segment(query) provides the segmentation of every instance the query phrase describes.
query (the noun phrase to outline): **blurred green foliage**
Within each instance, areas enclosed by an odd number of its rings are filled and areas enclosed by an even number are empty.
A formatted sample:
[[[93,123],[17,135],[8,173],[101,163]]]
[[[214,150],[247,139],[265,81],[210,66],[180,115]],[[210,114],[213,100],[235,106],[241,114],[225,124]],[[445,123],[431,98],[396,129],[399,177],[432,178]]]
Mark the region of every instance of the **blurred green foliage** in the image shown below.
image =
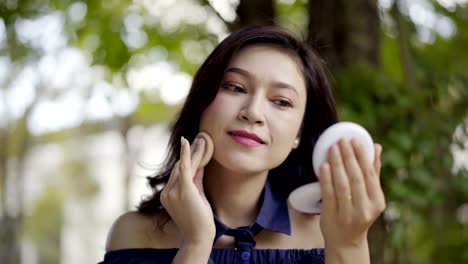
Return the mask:
[[[388,226],[392,249],[388,250],[392,263],[468,263],[468,234],[467,223],[461,223],[457,217],[457,209],[468,201],[468,174],[466,168],[454,171],[453,145],[466,150],[466,128],[468,124],[468,94],[467,49],[467,19],[460,19],[468,11],[466,7],[449,14],[457,26],[458,31],[450,40],[437,37],[433,43],[422,43],[413,36],[411,43],[411,54],[415,64],[417,86],[415,87],[406,82],[400,56],[398,39],[383,33],[381,53],[382,67],[378,68],[362,65],[354,65],[336,73],[336,93],[341,118],[363,124],[369,129],[375,140],[383,145],[383,184],[389,206],[397,209],[398,215],[388,221]],[[465,126],[464,142],[459,142],[454,135],[454,130]]]

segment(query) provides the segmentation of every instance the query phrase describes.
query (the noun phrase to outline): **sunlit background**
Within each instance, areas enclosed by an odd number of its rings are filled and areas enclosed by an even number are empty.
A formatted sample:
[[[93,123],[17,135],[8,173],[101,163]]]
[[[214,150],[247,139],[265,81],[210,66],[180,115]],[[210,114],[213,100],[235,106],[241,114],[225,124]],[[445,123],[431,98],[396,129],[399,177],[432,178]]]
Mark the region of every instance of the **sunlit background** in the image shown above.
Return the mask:
[[[0,260],[16,263],[95,263],[103,259],[107,232],[112,222],[125,211],[133,210],[143,196],[150,194],[145,177],[155,172],[165,156],[169,125],[186,97],[195,71],[211,51],[229,32],[243,24],[239,10],[240,0],[186,0],[82,1],[60,0],[27,1],[3,0],[0,6],[0,191],[1,242]],[[379,49],[379,67],[342,62],[331,64],[341,118],[362,123],[384,146],[384,178],[388,207],[375,238],[382,246],[375,246],[381,257],[376,263],[468,263],[468,114],[468,0],[378,0],[376,10],[380,24],[380,43],[367,43]],[[277,0],[272,2],[275,10],[274,22],[302,35],[307,34],[309,11],[306,0]]]

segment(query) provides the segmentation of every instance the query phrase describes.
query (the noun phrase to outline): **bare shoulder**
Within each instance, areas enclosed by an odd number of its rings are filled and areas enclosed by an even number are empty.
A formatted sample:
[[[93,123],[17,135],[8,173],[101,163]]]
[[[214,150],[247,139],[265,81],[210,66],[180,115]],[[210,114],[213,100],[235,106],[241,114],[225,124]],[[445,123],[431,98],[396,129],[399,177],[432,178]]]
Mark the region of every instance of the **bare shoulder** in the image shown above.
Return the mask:
[[[178,247],[179,236],[177,229],[170,219],[161,225],[160,222],[164,220],[165,215],[158,215],[148,216],[135,211],[131,211],[119,216],[112,225],[108,234],[106,245],[106,252],[122,249],[137,248],[165,248]]]

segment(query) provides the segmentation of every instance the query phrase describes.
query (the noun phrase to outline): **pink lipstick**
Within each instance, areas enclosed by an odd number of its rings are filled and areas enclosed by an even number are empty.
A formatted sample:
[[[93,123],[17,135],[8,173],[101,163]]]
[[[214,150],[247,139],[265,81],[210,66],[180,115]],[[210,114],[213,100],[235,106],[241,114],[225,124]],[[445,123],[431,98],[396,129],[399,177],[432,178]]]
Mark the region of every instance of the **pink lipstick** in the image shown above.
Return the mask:
[[[228,132],[236,142],[248,147],[253,147],[258,146],[264,144],[264,141],[258,136],[256,134],[241,130],[237,130],[239,131],[232,131]]]

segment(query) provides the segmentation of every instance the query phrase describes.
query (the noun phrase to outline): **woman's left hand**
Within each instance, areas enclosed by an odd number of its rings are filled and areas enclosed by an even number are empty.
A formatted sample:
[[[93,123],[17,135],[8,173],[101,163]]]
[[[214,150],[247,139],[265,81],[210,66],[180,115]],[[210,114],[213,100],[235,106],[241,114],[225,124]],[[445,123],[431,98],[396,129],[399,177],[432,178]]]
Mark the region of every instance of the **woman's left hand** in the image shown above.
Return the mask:
[[[375,156],[373,164],[365,158],[365,149],[357,140],[341,139],[339,142],[331,147],[328,153],[328,162],[322,165],[320,169],[320,183],[322,195],[322,207],[320,224],[325,242],[325,246],[333,249],[367,247],[367,235],[369,228],[385,208],[385,198],[380,183],[381,153],[383,148],[378,144],[374,144],[375,152]]]

